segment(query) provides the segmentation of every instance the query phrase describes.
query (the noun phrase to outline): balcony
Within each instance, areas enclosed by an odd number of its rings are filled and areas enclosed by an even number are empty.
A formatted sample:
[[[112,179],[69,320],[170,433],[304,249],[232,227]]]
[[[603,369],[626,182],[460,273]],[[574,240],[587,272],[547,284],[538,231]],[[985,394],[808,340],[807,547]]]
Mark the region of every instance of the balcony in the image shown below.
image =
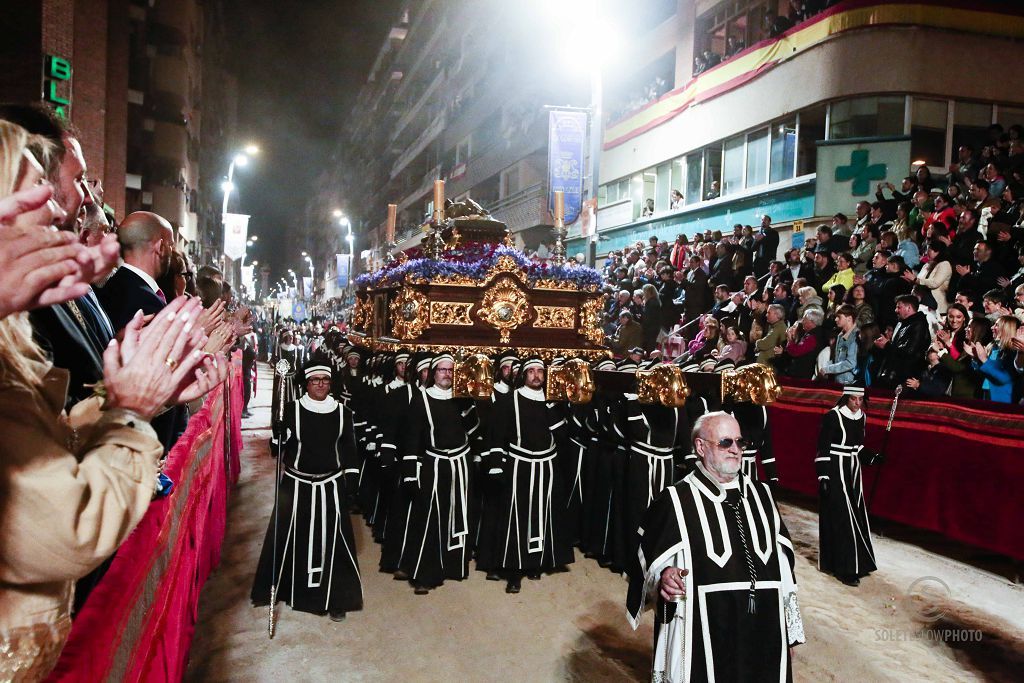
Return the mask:
[[[551,224],[551,218],[547,210],[547,186],[545,182],[541,182],[524,189],[501,200],[493,205],[490,210],[493,217],[506,224],[511,232],[517,233],[539,225]]]
[[[444,71],[439,71],[433,80],[415,102],[399,120],[394,130],[389,138],[390,143],[398,139],[407,126],[419,115],[425,104],[429,99],[445,80],[445,75]]]
[[[412,145],[405,150],[398,158],[392,167],[390,177],[393,178],[396,176],[432,142],[439,136],[444,129],[446,121],[446,116],[443,110]]]
[[[419,185],[410,193],[405,196],[398,204],[398,211],[403,211],[412,205],[427,194],[432,191],[434,181],[440,178],[440,173],[441,167],[439,164],[425,174]]]

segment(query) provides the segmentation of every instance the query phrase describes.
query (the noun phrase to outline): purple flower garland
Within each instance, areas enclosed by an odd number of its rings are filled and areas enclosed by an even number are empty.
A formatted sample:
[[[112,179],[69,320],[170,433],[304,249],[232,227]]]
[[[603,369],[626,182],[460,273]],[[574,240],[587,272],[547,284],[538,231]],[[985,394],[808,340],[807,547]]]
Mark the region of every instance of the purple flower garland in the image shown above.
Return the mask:
[[[533,286],[537,280],[548,279],[560,282],[571,282],[579,289],[602,286],[602,278],[600,272],[590,267],[576,264],[554,265],[532,261],[521,252],[509,247],[479,242],[470,242],[445,255],[445,259],[438,261],[427,258],[414,258],[403,263],[386,266],[374,272],[361,275],[354,279],[358,290],[400,285],[407,277],[430,280],[439,277],[462,276],[481,281],[502,256],[508,256],[519,266],[527,271],[528,284]]]

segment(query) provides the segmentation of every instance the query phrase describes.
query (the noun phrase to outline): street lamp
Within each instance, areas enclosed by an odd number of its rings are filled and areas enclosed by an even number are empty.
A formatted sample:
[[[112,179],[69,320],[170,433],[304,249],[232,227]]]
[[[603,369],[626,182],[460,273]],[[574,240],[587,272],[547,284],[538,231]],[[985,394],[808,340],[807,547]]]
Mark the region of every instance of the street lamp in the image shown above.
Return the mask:
[[[315,287],[314,268],[313,262],[310,256],[303,252],[304,259],[308,263],[309,267],[311,284],[311,292],[313,287]]]
[[[222,208],[222,214],[226,214],[228,210],[230,195],[235,188],[233,181],[234,172],[236,167],[245,167],[249,162],[251,157],[259,153],[259,149],[256,145],[250,144],[245,147],[243,151],[234,154],[230,163],[226,180],[222,184],[222,188],[224,192],[224,196]]]

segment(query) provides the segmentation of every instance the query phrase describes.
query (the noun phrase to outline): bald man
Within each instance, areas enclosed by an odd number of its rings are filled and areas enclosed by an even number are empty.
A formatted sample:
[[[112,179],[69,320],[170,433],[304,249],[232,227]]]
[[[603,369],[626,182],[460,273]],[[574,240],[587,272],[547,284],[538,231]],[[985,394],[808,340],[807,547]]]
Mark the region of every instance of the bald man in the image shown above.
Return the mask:
[[[157,284],[157,280],[165,274],[169,266],[173,248],[174,236],[171,224],[158,215],[150,212],[140,211],[128,215],[118,229],[118,238],[124,263],[109,280],[99,292],[99,298],[116,331],[123,329],[139,309],[146,315],[160,311],[167,303],[166,297]]]

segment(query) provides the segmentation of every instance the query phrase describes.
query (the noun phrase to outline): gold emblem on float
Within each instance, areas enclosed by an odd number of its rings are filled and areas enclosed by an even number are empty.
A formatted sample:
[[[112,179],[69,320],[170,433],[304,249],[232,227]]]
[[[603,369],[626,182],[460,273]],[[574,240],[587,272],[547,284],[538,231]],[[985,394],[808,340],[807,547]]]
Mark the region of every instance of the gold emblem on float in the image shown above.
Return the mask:
[[[722,371],[722,395],[724,400],[732,400],[736,402],[751,402],[760,406],[765,406],[777,400],[782,393],[782,389],[771,367],[761,364],[751,364],[732,370]]]
[[[586,404],[592,400],[596,388],[589,364],[575,357],[560,364],[550,366],[547,371],[546,382],[546,397],[548,401],[567,401],[573,404]]]
[[[651,370],[640,370],[636,371],[638,402],[642,404],[659,404],[669,407],[683,407],[691,392],[681,368],[675,365],[665,364],[656,367]]]
[[[425,295],[409,287],[405,287],[398,296],[390,304],[392,331],[397,338],[405,340],[414,339],[420,336],[429,325],[428,301]]]
[[[526,322],[529,314],[529,302],[527,296],[513,277],[507,275],[496,278],[484,294],[478,316],[485,323],[498,330],[500,343],[509,343],[511,332]]]
[[[575,328],[576,316],[576,312],[574,308],[561,306],[545,306],[535,305],[536,319],[533,324],[533,327],[540,328],[565,329],[571,329]]]
[[[432,325],[471,326],[474,324],[470,316],[474,304],[470,303],[439,301],[430,301],[429,317]]]
[[[491,359],[487,356],[479,353],[470,355],[462,361],[456,362],[454,369],[453,382],[453,396],[457,398],[489,399],[493,391],[493,373]]]

